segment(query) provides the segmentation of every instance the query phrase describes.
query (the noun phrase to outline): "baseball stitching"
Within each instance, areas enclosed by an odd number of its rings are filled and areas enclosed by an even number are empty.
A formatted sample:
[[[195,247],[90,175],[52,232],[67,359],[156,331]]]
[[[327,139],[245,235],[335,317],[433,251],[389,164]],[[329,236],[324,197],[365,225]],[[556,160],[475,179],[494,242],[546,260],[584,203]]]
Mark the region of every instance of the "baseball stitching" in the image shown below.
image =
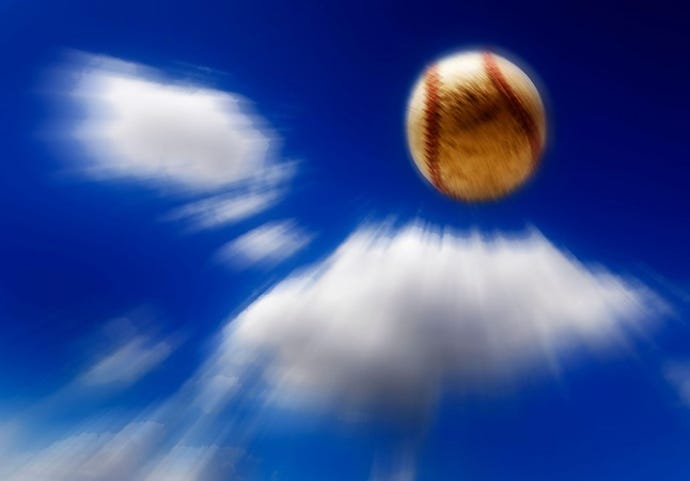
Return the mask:
[[[527,137],[530,145],[532,156],[532,162],[536,162],[539,157],[541,148],[538,129],[535,121],[519,98],[506,80],[495,59],[491,52],[483,52],[482,56],[485,68],[490,79],[497,89],[507,101],[510,110],[517,120],[521,128]]]
[[[432,183],[440,192],[448,193],[440,174],[439,157],[439,146],[438,139],[440,131],[440,101],[439,97],[441,80],[439,75],[438,66],[435,64],[428,68],[425,77],[425,103],[424,110],[425,118],[424,141],[425,164],[430,174]]]

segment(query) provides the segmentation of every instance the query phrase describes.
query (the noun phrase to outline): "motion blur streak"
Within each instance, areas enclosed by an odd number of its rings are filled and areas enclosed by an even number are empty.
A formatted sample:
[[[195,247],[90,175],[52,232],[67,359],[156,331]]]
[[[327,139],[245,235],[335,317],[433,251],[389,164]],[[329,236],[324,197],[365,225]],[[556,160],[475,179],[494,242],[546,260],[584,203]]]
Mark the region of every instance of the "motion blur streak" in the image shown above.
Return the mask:
[[[626,280],[600,268],[587,266],[559,250],[535,231],[518,238],[469,236],[413,225],[398,231],[363,228],[349,238],[324,262],[283,281],[247,308],[227,327],[224,347],[230,359],[240,355],[261,366],[266,385],[279,400],[331,407],[340,414],[371,412],[380,408],[416,415],[433,405],[441,391],[493,388],[509,381],[514,382],[528,372],[558,372],[564,359],[586,349],[601,351],[623,347],[630,334],[640,331],[663,304],[652,292],[634,280]],[[230,371],[242,363],[227,366]]]
[[[360,426],[375,425],[377,419],[407,427],[411,418],[418,427],[432,416],[443,393],[493,390],[509,383],[518,387],[524,375],[558,373],[574,357],[626,348],[634,336],[645,332],[668,306],[643,284],[585,264],[556,248],[535,230],[518,237],[468,235],[417,224],[400,229],[360,227],[322,262],[291,274],[230,319],[201,365],[170,397],[129,417],[106,412],[98,420],[88,419],[46,444],[19,451],[16,446],[0,456],[0,478],[12,481],[120,481],[212,481],[236,478],[241,463],[252,462],[251,444],[255,436],[288,407],[306,417],[326,413],[342,421],[357,420]],[[382,458],[373,459],[371,481],[415,479],[415,435],[399,441],[389,462]],[[138,359],[143,363],[164,362],[166,353],[155,342],[139,343],[134,339]],[[106,360],[108,367],[104,368],[112,379],[129,379],[127,364]],[[668,372],[672,378],[686,377],[677,369]],[[11,436],[2,445],[13,446]]]
[[[269,265],[278,263],[290,257],[307,246],[311,240],[311,235],[300,230],[294,221],[284,221],[265,224],[245,234],[222,247],[218,254],[220,259],[238,267],[259,264]]]

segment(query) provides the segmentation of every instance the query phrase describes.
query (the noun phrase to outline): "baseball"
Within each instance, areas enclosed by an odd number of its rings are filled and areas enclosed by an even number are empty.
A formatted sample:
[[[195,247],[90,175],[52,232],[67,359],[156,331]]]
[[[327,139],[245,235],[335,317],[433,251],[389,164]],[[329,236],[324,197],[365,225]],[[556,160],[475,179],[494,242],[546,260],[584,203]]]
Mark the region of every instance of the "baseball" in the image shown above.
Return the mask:
[[[497,199],[515,190],[529,178],[538,164],[545,142],[545,113],[538,90],[528,76],[514,64],[502,57],[490,52],[465,52],[444,58],[428,67],[414,87],[408,105],[406,122],[408,143],[414,161],[421,174],[439,191],[453,198],[471,202]]]

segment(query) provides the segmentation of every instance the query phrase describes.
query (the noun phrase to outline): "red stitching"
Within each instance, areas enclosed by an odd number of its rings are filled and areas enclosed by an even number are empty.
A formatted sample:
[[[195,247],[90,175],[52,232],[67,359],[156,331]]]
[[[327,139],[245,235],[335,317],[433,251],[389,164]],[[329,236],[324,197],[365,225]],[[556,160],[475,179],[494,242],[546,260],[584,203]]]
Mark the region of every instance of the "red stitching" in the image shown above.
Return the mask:
[[[442,192],[446,193],[447,191],[440,174],[439,159],[439,146],[438,139],[440,131],[440,87],[441,81],[437,66],[435,64],[428,68],[425,77],[425,86],[426,90],[424,111],[425,117],[424,143],[425,161],[427,168],[430,172],[432,184]]]
[[[483,52],[482,56],[485,67],[491,81],[508,102],[508,106],[518,121],[529,142],[532,153],[532,162],[537,162],[541,149],[540,141],[537,126],[535,121],[509,84],[496,62],[494,57],[491,52]]]

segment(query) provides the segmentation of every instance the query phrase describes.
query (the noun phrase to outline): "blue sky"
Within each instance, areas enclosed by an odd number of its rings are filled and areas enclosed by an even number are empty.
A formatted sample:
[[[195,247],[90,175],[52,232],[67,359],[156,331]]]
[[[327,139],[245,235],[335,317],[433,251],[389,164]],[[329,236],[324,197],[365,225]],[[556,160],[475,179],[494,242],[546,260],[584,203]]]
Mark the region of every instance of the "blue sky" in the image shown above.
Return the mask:
[[[688,178],[686,63],[689,39],[682,12],[663,1],[648,5],[477,2],[140,2],[32,1],[0,1],[0,50],[4,64],[0,92],[0,478],[14,480],[402,480],[685,480],[690,469],[690,376]],[[548,145],[537,173],[524,188],[497,203],[470,205],[448,200],[428,186],[414,169],[404,138],[404,114],[411,87],[425,65],[442,55],[469,48],[491,48],[509,55],[531,71],[547,103]]]

